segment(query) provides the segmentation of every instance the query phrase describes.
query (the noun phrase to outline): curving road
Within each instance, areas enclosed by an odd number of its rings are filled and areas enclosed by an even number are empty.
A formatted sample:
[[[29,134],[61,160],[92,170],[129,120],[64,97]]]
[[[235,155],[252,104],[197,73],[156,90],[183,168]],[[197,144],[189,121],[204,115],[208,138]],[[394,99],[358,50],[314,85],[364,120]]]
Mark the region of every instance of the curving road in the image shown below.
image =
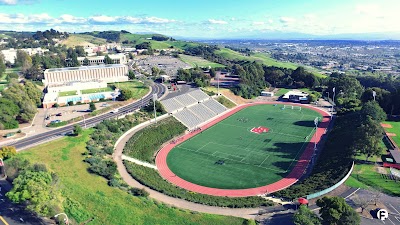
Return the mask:
[[[150,94],[146,95],[143,99],[122,107],[121,107],[117,113],[105,113],[98,116],[87,119],[78,123],[80,126],[85,127],[92,127],[105,120],[118,117],[138,109],[143,105],[147,105],[149,101],[152,97],[156,93],[159,99],[165,92],[167,88],[163,85],[158,83],[153,83],[151,86],[152,90]],[[31,147],[38,144],[54,139],[58,138],[65,135],[73,130],[73,125],[69,125],[53,130],[33,136],[22,139],[11,144],[17,148],[17,150],[22,150],[28,147]]]

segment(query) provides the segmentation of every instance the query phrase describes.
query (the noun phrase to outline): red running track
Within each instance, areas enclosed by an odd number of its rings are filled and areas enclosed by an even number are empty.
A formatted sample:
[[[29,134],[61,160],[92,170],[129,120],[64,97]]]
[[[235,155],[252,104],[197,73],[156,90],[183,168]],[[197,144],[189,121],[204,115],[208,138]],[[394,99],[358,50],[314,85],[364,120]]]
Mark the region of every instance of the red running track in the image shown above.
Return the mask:
[[[258,194],[272,193],[286,188],[297,182],[299,178],[303,175],[311,159],[314,149],[314,141],[320,142],[322,136],[325,132],[330,122],[330,114],[320,109],[312,107],[312,106],[288,103],[276,102],[271,102],[269,103],[252,103],[238,106],[212,121],[201,127],[201,130],[204,130],[212,126],[239,111],[244,108],[255,105],[262,104],[277,104],[294,105],[314,110],[322,114],[323,118],[316,133],[312,138],[301,156],[291,172],[284,178],[274,183],[260,187],[245,189],[222,189],[206,187],[189,182],[177,176],[168,168],[166,159],[169,152],[177,145],[183,142],[202,131],[197,131],[192,133],[189,133],[180,138],[176,143],[169,143],[162,148],[157,155],[156,160],[156,165],[161,176],[168,181],[175,185],[185,189],[191,191],[203,194],[218,196],[240,197],[260,195]]]

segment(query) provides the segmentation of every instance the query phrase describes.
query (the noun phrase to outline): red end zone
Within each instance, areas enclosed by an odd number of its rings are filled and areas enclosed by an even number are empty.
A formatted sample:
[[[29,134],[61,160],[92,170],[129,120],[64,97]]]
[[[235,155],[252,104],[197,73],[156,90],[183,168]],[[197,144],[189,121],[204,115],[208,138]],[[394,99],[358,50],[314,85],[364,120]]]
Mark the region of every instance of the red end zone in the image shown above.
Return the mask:
[[[270,129],[262,126],[259,127],[255,127],[250,130],[251,132],[259,134],[263,133],[267,133],[269,130]]]
[[[160,150],[156,157],[156,165],[161,176],[166,180],[175,185],[190,191],[217,196],[242,197],[260,195],[258,194],[272,193],[286,188],[297,182],[299,178],[303,175],[306,169],[314,151],[314,142],[319,142],[329,125],[330,121],[330,114],[322,110],[308,105],[294,104],[278,102],[270,102],[266,103],[252,103],[238,106],[205,125],[200,128],[204,130],[223,120],[244,108],[255,105],[264,104],[280,104],[300,106],[306,108],[319,112],[323,117],[316,133],[311,139],[305,150],[292,170],[286,177],[274,183],[256,188],[242,189],[236,189],[238,190],[212,188],[198,185],[187,181],[177,176],[168,168],[166,159],[169,152],[178,144],[188,139],[201,132],[200,130],[184,135],[176,142],[169,143]],[[256,130],[268,132],[267,128],[263,127]]]

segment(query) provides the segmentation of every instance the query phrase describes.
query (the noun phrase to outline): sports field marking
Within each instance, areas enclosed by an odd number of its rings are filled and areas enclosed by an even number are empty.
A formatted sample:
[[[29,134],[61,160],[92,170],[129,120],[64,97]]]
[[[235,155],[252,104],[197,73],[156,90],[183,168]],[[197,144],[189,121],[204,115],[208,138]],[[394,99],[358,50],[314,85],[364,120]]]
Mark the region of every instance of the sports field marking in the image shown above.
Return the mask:
[[[177,148],[181,148],[181,149],[206,155],[208,156],[217,157],[227,160],[232,161],[238,163],[254,166],[268,170],[271,170],[276,172],[283,173],[287,172],[287,171],[272,169],[274,168],[263,167],[265,166],[256,165],[240,161],[229,158],[228,158],[221,156],[215,156],[216,153],[220,151],[217,151],[211,154],[210,153],[202,152],[198,152],[192,149],[182,147],[178,146],[174,147]],[[242,157],[235,155],[233,155],[226,153],[219,152],[226,155],[230,155],[238,158],[242,158]],[[268,157],[270,156],[266,154]],[[258,154],[260,154],[259,152]]]
[[[307,137],[307,138],[304,142],[302,146],[295,156],[290,164],[286,170],[286,173],[292,165],[294,161],[298,161],[296,160],[300,152],[304,152],[305,148],[304,150],[304,146],[307,142],[307,144],[311,142],[309,142],[310,138],[311,137],[312,137],[311,135],[315,129],[316,128],[314,128]]]
[[[205,144],[201,147],[196,150],[196,152],[200,151],[200,150],[209,144],[211,143],[209,142]]]
[[[267,155],[267,157],[261,162],[259,166],[261,166],[269,157],[269,155]]]

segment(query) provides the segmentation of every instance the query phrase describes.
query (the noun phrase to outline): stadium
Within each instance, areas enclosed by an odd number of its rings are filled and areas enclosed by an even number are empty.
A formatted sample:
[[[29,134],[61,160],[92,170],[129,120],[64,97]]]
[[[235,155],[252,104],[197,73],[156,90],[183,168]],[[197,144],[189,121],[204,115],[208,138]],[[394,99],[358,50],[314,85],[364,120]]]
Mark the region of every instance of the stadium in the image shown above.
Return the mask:
[[[179,187],[195,192],[217,196],[239,197],[273,193],[288,187],[298,181],[312,161],[315,150],[330,121],[330,115],[323,110],[306,105],[277,102],[264,102],[241,105],[229,110],[215,100],[199,90],[161,101],[168,112],[186,126],[188,130],[184,135],[173,140],[165,145],[157,154],[156,163],[159,172],[164,179]]]

